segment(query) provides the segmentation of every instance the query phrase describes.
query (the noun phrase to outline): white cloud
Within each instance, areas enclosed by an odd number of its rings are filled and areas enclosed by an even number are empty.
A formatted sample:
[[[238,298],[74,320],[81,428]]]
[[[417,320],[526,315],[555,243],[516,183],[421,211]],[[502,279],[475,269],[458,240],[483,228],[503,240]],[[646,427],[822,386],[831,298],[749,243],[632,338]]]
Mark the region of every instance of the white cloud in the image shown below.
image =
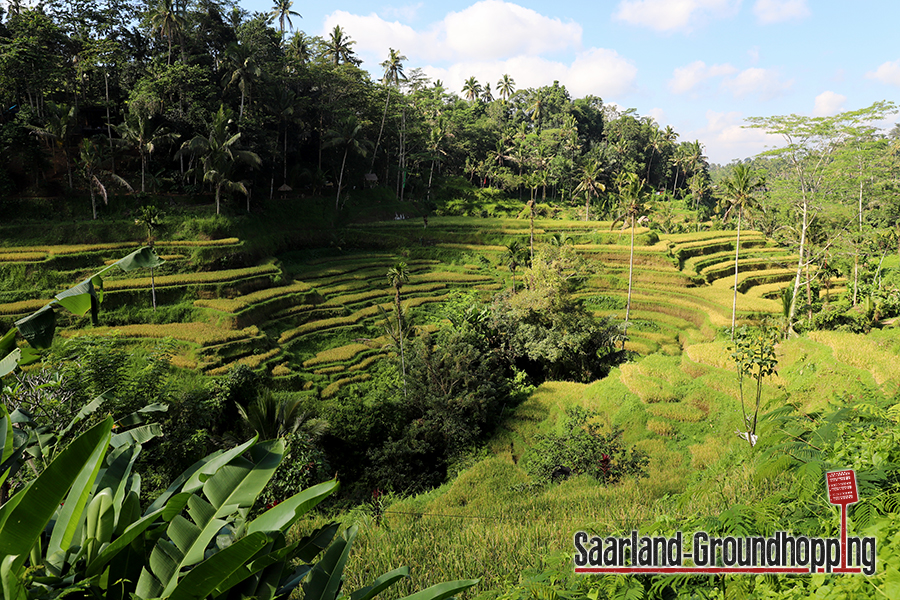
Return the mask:
[[[867,78],[878,80],[886,84],[900,86],[900,60],[890,62],[886,62],[881,65],[874,71],[866,73]]]
[[[537,56],[520,56],[498,61],[462,61],[445,68],[432,66],[422,68],[433,80],[440,79],[447,90],[459,94],[465,81],[473,75],[480,83],[489,82],[493,88],[504,72],[514,76],[517,89],[545,86],[557,81],[566,87],[572,97],[582,97],[591,94],[605,99],[625,95],[633,89],[638,70],[633,63],[612,50],[596,48],[578,54],[571,64],[548,60]]]
[[[742,114],[738,112],[732,112],[722,113],[710,110],[706,114],[706,126],[694,131],[689,131],[682,135],[682,139],[699,139],[703,141],[711,163],[726,164],[735,159],[749,158],[762,152],[768,147],[781,145],[784,141],[780,136],[768,134],[761,130],[744,128],[744,119]]]
[[[682,67],[676,68],[673,73],[673,77],[669,82],[669,88],[672,92],[677,94],[689,92],[702,83],[710,78],[729,75],[737,71],[737,69],[731,65],[727,64],[707,66],[704,62],[699,60]]]
[[[826,91],[816,97],[813,112],[813,116],[819,117],[828,116],[832,116],[842,111],[844,102],[848,99],[846,96],[830,91]]]
[[[723,86],[732,92],[734,96],[740,98],[754,95],[758,96],[763,100],[768,100],[778,96],[792,87],[793,80],[782,80],[778,72],[772,69],[750,68],[739,73],[733,78],[724,82]]]
[[[571,21],[564,23],[560,20],[544,16],[533,10],[499,0],[483,0],[459,12],[451,12],[444,19],[441,27],[445,33],[447,46],[458,56],[491,60],[506,58],[523,54],[538,54],[566,49],[580,44],[582,32],[581,26]]]
[[[768,24],[804,18],[810,15],[811,12],[807,4],[807,0],[757,0],[753,10],[757,18],[761,23]]]
[[[721,17],[735,14],[741,0],[622,0],[614,17],[633,25],[648,27],[658,31],[691,30],[704,22],[711,17]]]
[[[325,17],[321,34],[326,38],[335,25],[340,25],[356,43],[354,49],[366,64],[378,64],[387,56],[388,48],[394,48],[417,61],[501,60],[522,55],[534,55],[576,48],[581,44],[582,28],[578,24],[544,16],[532,10],[499,0],[483,0],[459,12],[450,12],[440,21],[420,30],[415,29],[398,21],[389,21],[374,13],[364,16],[338,10]]]

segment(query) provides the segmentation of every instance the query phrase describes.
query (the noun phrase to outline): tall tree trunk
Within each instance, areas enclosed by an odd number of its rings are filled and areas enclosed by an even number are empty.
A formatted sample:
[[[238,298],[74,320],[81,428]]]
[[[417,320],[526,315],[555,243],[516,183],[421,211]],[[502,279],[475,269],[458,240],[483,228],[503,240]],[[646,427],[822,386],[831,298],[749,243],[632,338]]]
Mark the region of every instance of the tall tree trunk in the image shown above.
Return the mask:
[[[113,141],[111,131],[110,100],[109,102],[108,74],[108,70],[104,70],[105,84],[105,94],[106,106],[107,124],[108,140],[110,149],[111,165],[111,172],[115,175],[115,158],[113,148]]]
[[[802,205],[801,240],[800,239],[798,265],[794,283],[794,289],[788,316],[788,332],[792,329],[794,316],[796,311],[797,298],[800,292],[801,280],[804,265],[806,236],[808,225],[808,202],[805,196],[806,191],[803,189],[804,197]]]
[[[633,267],[634,245],[636,220],[636,216],[632,216],[632,225],[630,251],[629,268],[629,276],[628,289],[624,327],[624,334],[622,344],[623,351],[625,347],[625,340],[629,323],[632,294],[633,276]]]
[[[339,210],[340,195],[341,191],[342,181],[346,159],[349,149],[349,144],[345,149],[345,153],[343,157],[341,169],[339,176],[338,186],[336,200],[335,209],[336,215]]]
[[[734,341],[734,336],[736,317],[736,303],[738,283],[739,260],[740,237],[742,217],[742,207],[739,207],[736,243],[735,263],[734,278],[733,304],[731,330],[731,341]]]
[[[389,101],[390,100],[391,88],[389,85],[387,88],[387,94],[385,106],[383,113],[383,116],[379,132],[374,149],[370,168],[370,172],[374,172],[374,166],[381,139],[383,133],[383,129],[385,124]]]
[[[221,182],[216,185],[215,191],[216,213],[217,215],[220,214],[220,206],[221,186]]]

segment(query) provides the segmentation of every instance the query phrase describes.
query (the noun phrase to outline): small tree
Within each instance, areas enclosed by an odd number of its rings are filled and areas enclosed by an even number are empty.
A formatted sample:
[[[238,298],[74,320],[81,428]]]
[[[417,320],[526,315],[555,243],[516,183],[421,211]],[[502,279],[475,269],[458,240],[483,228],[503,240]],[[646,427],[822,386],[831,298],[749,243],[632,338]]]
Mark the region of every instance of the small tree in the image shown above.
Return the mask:
[[[775,353],[775,346],[778,334],[773,330],[765,328],[750,330],[742,326],[735,334],[732,345],[728,348],[731,352],[731,357],[737,367],[740,398],[742,407],[743,422],[747,428],[747,432],[737,431],[738,436],[747,441],[751,447],[755,446],[757,439],[756,430],[762,391],[763,378],[776,374],[777,359]],[[743,386],[745,376],[755,380],[755,404],[752,415],[748,414],[745,404]]]
[[[409,282],[409,272],[407,264],[401,261],[397,263],[387,271],[387,277],[389,284],[395,289],[395,306],[397,326],[396,333],[397,333],[396,340],[399,348],[401,360],[401,370],[404,383],[404,391],[406,394],[406,375],[404,349],[403,340],[404,336],[403,319],[400,290],[405,282]]]

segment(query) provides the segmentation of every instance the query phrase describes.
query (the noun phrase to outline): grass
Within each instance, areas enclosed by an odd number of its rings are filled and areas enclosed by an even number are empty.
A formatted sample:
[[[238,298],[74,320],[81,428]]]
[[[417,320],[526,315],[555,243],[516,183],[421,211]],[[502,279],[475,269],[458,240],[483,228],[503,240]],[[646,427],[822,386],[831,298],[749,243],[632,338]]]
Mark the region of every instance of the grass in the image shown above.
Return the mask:
[[[263,364],[281,353],[281,348],[276,348],[261,354],[255,354],[240,358],[234,361],[213,369],[207,371],[207,374],[215,376],[223,375],[233,368],[238,365],[244,365],[253,369],[257,369]]]
[[[200,299],[194,302],[195,306],[212,309],[229,313],[236,313],[277,298],[308,292],[311,290],[311,286],[303,282],[295,282],[291,285],[264,289],[231,299],[226,298]]]
[[[115,327],[96,327],[88,330],[68,331],[61,333],[71,337],[82,335],[108,335],[116,332],[124,338],[169,338],[190,342],[203,347],[207,347],[243,339],[255,338],[261,335],[258,328],[254,326],[239,330],[227,329],[200,322],[185,323],[151,324],[138,324]]]
[[[275,275],[280,273],[279,269],[272,263],[253,267],[194,273],[181,273],[156,277],[154,282],[156,287],[181,286],[235,282],[244,279],[268,275]],[[151,285],[151,277],[140,277],[142,278],[114,279],[104,280],[104,290],[109,291],[132,289],[149,289]]]
[[[4,304],[0,304],[0,315],[9,316],[30,314],[42,308],[52,300],[47,299],[36,299],[32,300],[26,300]]]
[[[372,346],[361,343],[354,343],[347,345],[329,349],[318,353],[314,358],[303,361],[303,367],[308,368],[324,364],[339,362],[346,362],[354,358],[359,354],[373,350]]]

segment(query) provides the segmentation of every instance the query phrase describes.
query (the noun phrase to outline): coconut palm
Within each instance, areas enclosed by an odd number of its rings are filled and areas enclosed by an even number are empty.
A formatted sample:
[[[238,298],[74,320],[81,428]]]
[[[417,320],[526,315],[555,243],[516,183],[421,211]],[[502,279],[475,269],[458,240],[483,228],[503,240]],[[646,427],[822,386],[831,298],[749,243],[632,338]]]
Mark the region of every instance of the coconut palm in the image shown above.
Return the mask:
[[[90,191],[93,219],[97,220],[96,199],[97,192],[101,195],[105,205],[108,205],[108,195],[106,185],[102,182],[106,177],[130,191],[134,191],[129,183],[122,178],[103,167],[106,160],[103,150],[103,146],[95,143],[90,138],[84,138],[81,144],[79,156],[80,167]]]
[[[342,121],[337,128],[329,130],[326,134],[326,140],[322,147],[342,146],[344,150],[338,182],[335,208],[337,212],[340,207],[340,197],[347,156],[351,149],[358,154],[365,157],[371,144],[364,136],[362,124],[358,122],[356,116],[352,115]]]
[[[228,46],[225,54],[229,67],[225,75],[228,80],[226,88],[236,83],[241,92],[241,100],[239,114],[239,120],[243,118],[245,98],[250,99],[254,80],[262,74],[261,70],[255,59],[254,54],[248,46],[237,43],[233,43]]]
[[[230,134],[229,129],[233,122],[232,111],[221,105],[210,126],[210,131],[207,137],[197,136],[182,145],[181,153],[189,152],[200,159],[205,181],[213,185],[215,190],[216,213],[220,214],[221,191],[239,191],[249,198],[249,190],[245,182],[232,180],[238,165],[246,165],[256,169],[263,163],[258,155],[250,151],[241,150],[237,147],[242,133]]]
[[[480,95],[481,102],[489,103],[493,101],[493,97],[490,85],[487,81],[484,85]]]
[[[585,211],[585,221],[589,220],[589,214],[591,198],[599,196],[601,193],[606,191],[606,187],[600,180],[602,172],[600,161],[595,160],[583,167],[580,181],[575,189],[575,194],[584,193],[586,198]]]
[[[467,100],[473,101],[480,97],[481,91],[481,87],[474,76],[467,79],[463,86],[462,90]]]
[[[756,197],[756,193],[764,188],[765,184],[764,176],[753,170],[748,164],[738,163],[733,167],[731,175],[722,180],[724,191],[724,201],[728,203],[722,220],[737,217],[737,233],[736,240],[733,302],[731,332],[731,339],[734,339],[736,312],[736,302],[738,283],[740,240],[742,221],[744,213],[759,207]]]
[[[141,159],[141,192],[146,192],[146,173],[149,166],[150,157],[159,145],[177,139],[178,135],[163,127],[151,117],[142,113],[128,113],[125,118],[125,122],[114,127],[121,139],[117,141],[122,145],[129,146],[137,149]]]
[[[384,74],[382,78],[382,83],[386,86],[387,90],[386,100],[381,124],[373,153],[372,162],[370,170],[374,169],[374,165],[384,128],[392,88],[399,88],[400,81],[405,79],[403,68],[403,62],[408,58],[392,48],[389,48],[389,57],[380,64],[384,69]]]
[[[270,18],[278,20],[280,28],[282,40],[282,44],[284,43],[285,21],[293,30],[293,26],[290,16],[296,16],[302,18],[300,14],[295,11],[291,10],[293,4],[293,0],[275,0],[275,5],[269,14]]]
[[[504,74],[498,82],[497,85],[497,90],[502,100],[507,101],[512,96],[515,91],[515,80],[507,74]]]
[[[160,37],[166,37],[168,42],[168,50],[167,65],[171,65],[172,46],[173,38],[180,36],[184,28],[185,22],[183,17],[179,15],[173,0],[158,0],[158,2],[152,10],[150,14],[150,24],[153,29],[159,31]]]
[[[312,56],[311,43],[312,39],[303,32],[299,31],[294,33],[287,45],[286,52],[287,56],[297,63],[304,64],[308,62]]]
[[[651,151],[648,163],[646,179],[649,184],[652,163],[654,155],[660,150],[664,142],[664,138],[661,132],[654,127],[648,139],[648,148]]]
[[[517,268],[526,262],[526,249],[521,245],[519,241],[515,240],[506,246],[506,252],[504,256],[504,260],[512,275],[513,283],[513,292],[516,288],[515,272]]]
[[[633,283],[634,245],[636,224],[646,211],[645,205],[648,195],[645,186],[645,182],[634,173],[624,173],[619,179],[619,192],[623,203],[620,214],[613,220],[611,228],[621,222],[624,228],[630,225],[631,231],[628,287],[623,337],[623,350],[629,323]]]
[[[358,62],[351,48],[356,42],[348,37],[345,31],[338,25],[335,26],[326,42],[324,56],[330,59],[333,65],[337,66],[342,62],[355,64]]]

